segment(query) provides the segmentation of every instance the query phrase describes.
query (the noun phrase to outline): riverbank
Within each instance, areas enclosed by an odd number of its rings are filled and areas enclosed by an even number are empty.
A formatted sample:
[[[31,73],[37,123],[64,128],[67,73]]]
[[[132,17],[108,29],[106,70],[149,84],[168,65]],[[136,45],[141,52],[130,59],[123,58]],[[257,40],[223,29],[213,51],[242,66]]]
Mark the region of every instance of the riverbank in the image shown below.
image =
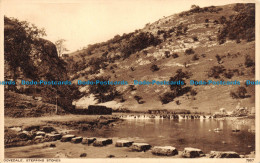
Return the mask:
[[[201,144],[195,140],[192,134],[190,139],[184,135],[176,140],[178,141],[172,141],[163,134],[157,135],[155,137],[156,143],[151,139],[144,138],[145,135],[139,137],[134,137],[128,132],[135,132],[141,134],[133,128],[139,127],[147,134],[150,130],[146,130],[150,126],[154,126],[150,120],[133,121],[123,120],[118,118],[118,115],[108,115],[104,116],[90,115],[66,115],[64,116],[55,116],[31,118],[11,118],[5,117],[5,154],[7,158],[41,157],[62,158],[76,158],[85,156],[88,158],[103,158],[110,157],[123,158],[127,157],[136,158],[136,157],[147,158],[162,157],[152,153],[153,148],[158,145],[169,148],[172,145],[177,148],[178,154],[171,156],[162,156],[165,157],[182,158],[185,148],[190,147],[194,147],[202,149],[205,153],[198,157],[215,157],[210,154],[212,150],[225,151],[236,151],[237,153],[231,156],[233,157],[250,158],[254,157],[254,145],[247,146],[242,148],[247,148],[248,152],[244,153],[239,150],[233,150],[233,148],[227,148],[227,146],[232,146],[230,141],[223,139],[225,141],[214,140],[222,142],[222,149],[212,148],[205,149],[197,145]],[[171,129],[175,134],[182,133],[183,127],[179,127],[182,123],[189,132],[193,127],[188,128],[187,124],[195,124],[196,130],[191,133],[199,132],[197,134],[202,132],[196,124],[200,124],[204,126],[208,122],[214,122],[218,123],[222,119],[214,120],[181,120],[177,121],[168,119],[161,121],[162,120],[156,121],[161,123],[157,127],[164,124],[162,122],[169,123]],[[130,147],[116,147],[116,142],[123,139],[135,143],[149,143],[150,147],[148,150],[140,152],[133,152]],[[93,136],[97,139],[108,139],[110,136],[102,133],[112,132],[111,139],[111,143],[103,145],[100,147],[93,146],[93,142],[85,144],[83,140]],[[226,130],[221,132],[215,132],[208,130],[207,133],[212,137],[230,132]],[[62,137],[71,134],[75,135],[76,140],[72,141],[71,140],[61,141]],[[240,135],[244,137],[243,132],[240,133],[231,133],[237,137]],[[131,130],[129,123],[135,124]],[[234,120],[238,121],[242,120],[239,118],[234,118]],[[229,155],[221,154],[225,157],[231,157]],[[247,121],[253,121],[253,119],[247,119]],[[145,123],[146,128],[142,128],[142,127]],[[173,132],[170,133],[174,138]],[[193,145],[189,144],[190,140]],[[211,143],[207,143],[209,147]],[[238,144],[234,144],[241,148]]]

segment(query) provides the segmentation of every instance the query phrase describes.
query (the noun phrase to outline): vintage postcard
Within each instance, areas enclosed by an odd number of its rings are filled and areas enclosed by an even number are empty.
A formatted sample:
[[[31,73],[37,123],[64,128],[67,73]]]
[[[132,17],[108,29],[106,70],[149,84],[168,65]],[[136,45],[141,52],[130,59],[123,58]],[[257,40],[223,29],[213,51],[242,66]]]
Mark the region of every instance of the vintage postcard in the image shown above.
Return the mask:
[[[186,0],[70,0],[1,0],[1,75],[0,83],[1,97],[1,145],[0,162],[107,162],[226,162],[259,163],[259,89],[260,85],[259,62],[259,1],[255,0],[228,1]]]

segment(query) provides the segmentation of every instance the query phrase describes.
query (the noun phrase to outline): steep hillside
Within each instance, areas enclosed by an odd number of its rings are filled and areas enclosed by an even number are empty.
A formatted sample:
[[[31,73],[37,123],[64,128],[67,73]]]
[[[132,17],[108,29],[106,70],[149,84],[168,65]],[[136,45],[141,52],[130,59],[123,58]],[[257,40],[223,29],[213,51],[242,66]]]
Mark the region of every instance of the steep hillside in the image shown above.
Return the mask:
[[[83,98],[74,102],[83,105],[87,105],[93,103],[98,103],[112,107],[118,107],[144,111],[150,109],[188,109],[193,111],[206,112],[216,111],[223,107],[229,110],[233,110],[238,103],[245,107],[253,107],[255,104],[255,90],[254,86],[245,86],[245,80],[254,80],[254,66],[255,52],[254,29],[254,4],[232,4],[228,5],[215,7],[214,6],[202,8],[198,6],[192,6],[191,10],[165,17],[151,24],[147,24],[144,28],[128,34],[118,35],[112,39],[105,42],[92,45],[85,49],[72,53],[67,60],[70,79],[76,84],[78,80],[88,81],[86,80],[104,79],[112,81],[128,81],[129,85],[109,86],[109,91],[104,88],[100,89],[90,88],[94,86],[79,86],[79,89],[84,96]],[[134,85],[134,80],[143,81],[150,81],[155,80],[160,81],[172,79],[180,79],[185,81],[186,85],[182,87],[165,85]],[[220,86],[212,85],[203,85],[195,86],[189,84],[190,80],[240,81],[241,85]]]

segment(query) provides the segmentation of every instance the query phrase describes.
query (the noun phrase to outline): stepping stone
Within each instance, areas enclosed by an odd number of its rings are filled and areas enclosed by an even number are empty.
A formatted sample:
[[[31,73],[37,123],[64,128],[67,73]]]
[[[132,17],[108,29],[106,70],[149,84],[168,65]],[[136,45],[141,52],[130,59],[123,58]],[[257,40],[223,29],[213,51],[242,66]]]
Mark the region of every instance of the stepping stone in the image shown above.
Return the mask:
[[[84,144],[89,144],[93,143],[96,139],[97,138],[83,138],[81,143]]]
[[[35,133],[37,134],[35,135],[40,136],[45,136],[46,133],[42,131],[39,131]]]
[[[210,154],[210,156],[208,157],[213,158],[241,158],[238,153],[231,151],[211,151]]]
[[[93,144],[93,146],[104,146],[110,144],[112,144],[112,139],[96,139]]]
[[[59,140],[63,137],[62,136],[61,134],[46,134],[46,136],[44,137],[48,138],[49,141],[54,141]]]
[[[146,143],[133,143],[131,147],[130,146],[131,150],[141,152],[142,151],[146,151],[150,149],[151,147],[152,146]]]
[[[188,147],[189,148],[185,148],[182,154],[183,157],[188,158],[192,158],[205,156],[201,150],[201,149],[194,148]]]
[[[130,147],[133,143],[133,141],[123,140],[118,140],[115,145],[117,147]]]
[[[38,139],[43,139],[44,137],[40,135],[41,136],[37,136],[33,139],[37,140]]]
[[[66,142],[71,141],[71,139],[75,137],[75,135],[64,135],[63,137],[62,135],[61,142]]]
[[[239,132],[241,130],[237,129],[232,129],[232,132]]]
[[[12,127],[8,129],[18,132],[22,131],[22,128],[20,127]]]
[[[173,156],[178,154],[178,152],[176,148],[171,146],[156,146],[152,148],[152,154],[156,155],[169,156]]]
[[[51,133],[52,132],[56,130],[52,127],[50,126],[44,126],[42,129],[43,131],[47,133]]]
[[[82,139],[82,137],[75,137],[71,139],[71,142],[74,143],[81,143]]]

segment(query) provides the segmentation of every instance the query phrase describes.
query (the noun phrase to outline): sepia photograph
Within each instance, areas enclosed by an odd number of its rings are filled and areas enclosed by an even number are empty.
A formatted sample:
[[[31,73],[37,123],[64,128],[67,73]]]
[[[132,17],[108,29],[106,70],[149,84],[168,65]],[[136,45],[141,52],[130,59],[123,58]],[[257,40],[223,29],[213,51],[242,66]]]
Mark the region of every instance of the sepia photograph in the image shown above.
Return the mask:
[[[91,161],[95,158],[112,161],[130,161],[140,157],[140,162],[155,161],[166,162],[191,160],[199,162],[203,161],[230,162],[234,157],[238,161],[259,163],[259,103],[259,63],[257,57],[257,33],[259,29],[257,11],[258,1],[247,1],[165,0],[63,0],[0,0],[2,28],[2,67],[0,85],[1,91],[3,125],[1,124],[3,140],[3,157],[0,162],[62,162],[70,159]]]

